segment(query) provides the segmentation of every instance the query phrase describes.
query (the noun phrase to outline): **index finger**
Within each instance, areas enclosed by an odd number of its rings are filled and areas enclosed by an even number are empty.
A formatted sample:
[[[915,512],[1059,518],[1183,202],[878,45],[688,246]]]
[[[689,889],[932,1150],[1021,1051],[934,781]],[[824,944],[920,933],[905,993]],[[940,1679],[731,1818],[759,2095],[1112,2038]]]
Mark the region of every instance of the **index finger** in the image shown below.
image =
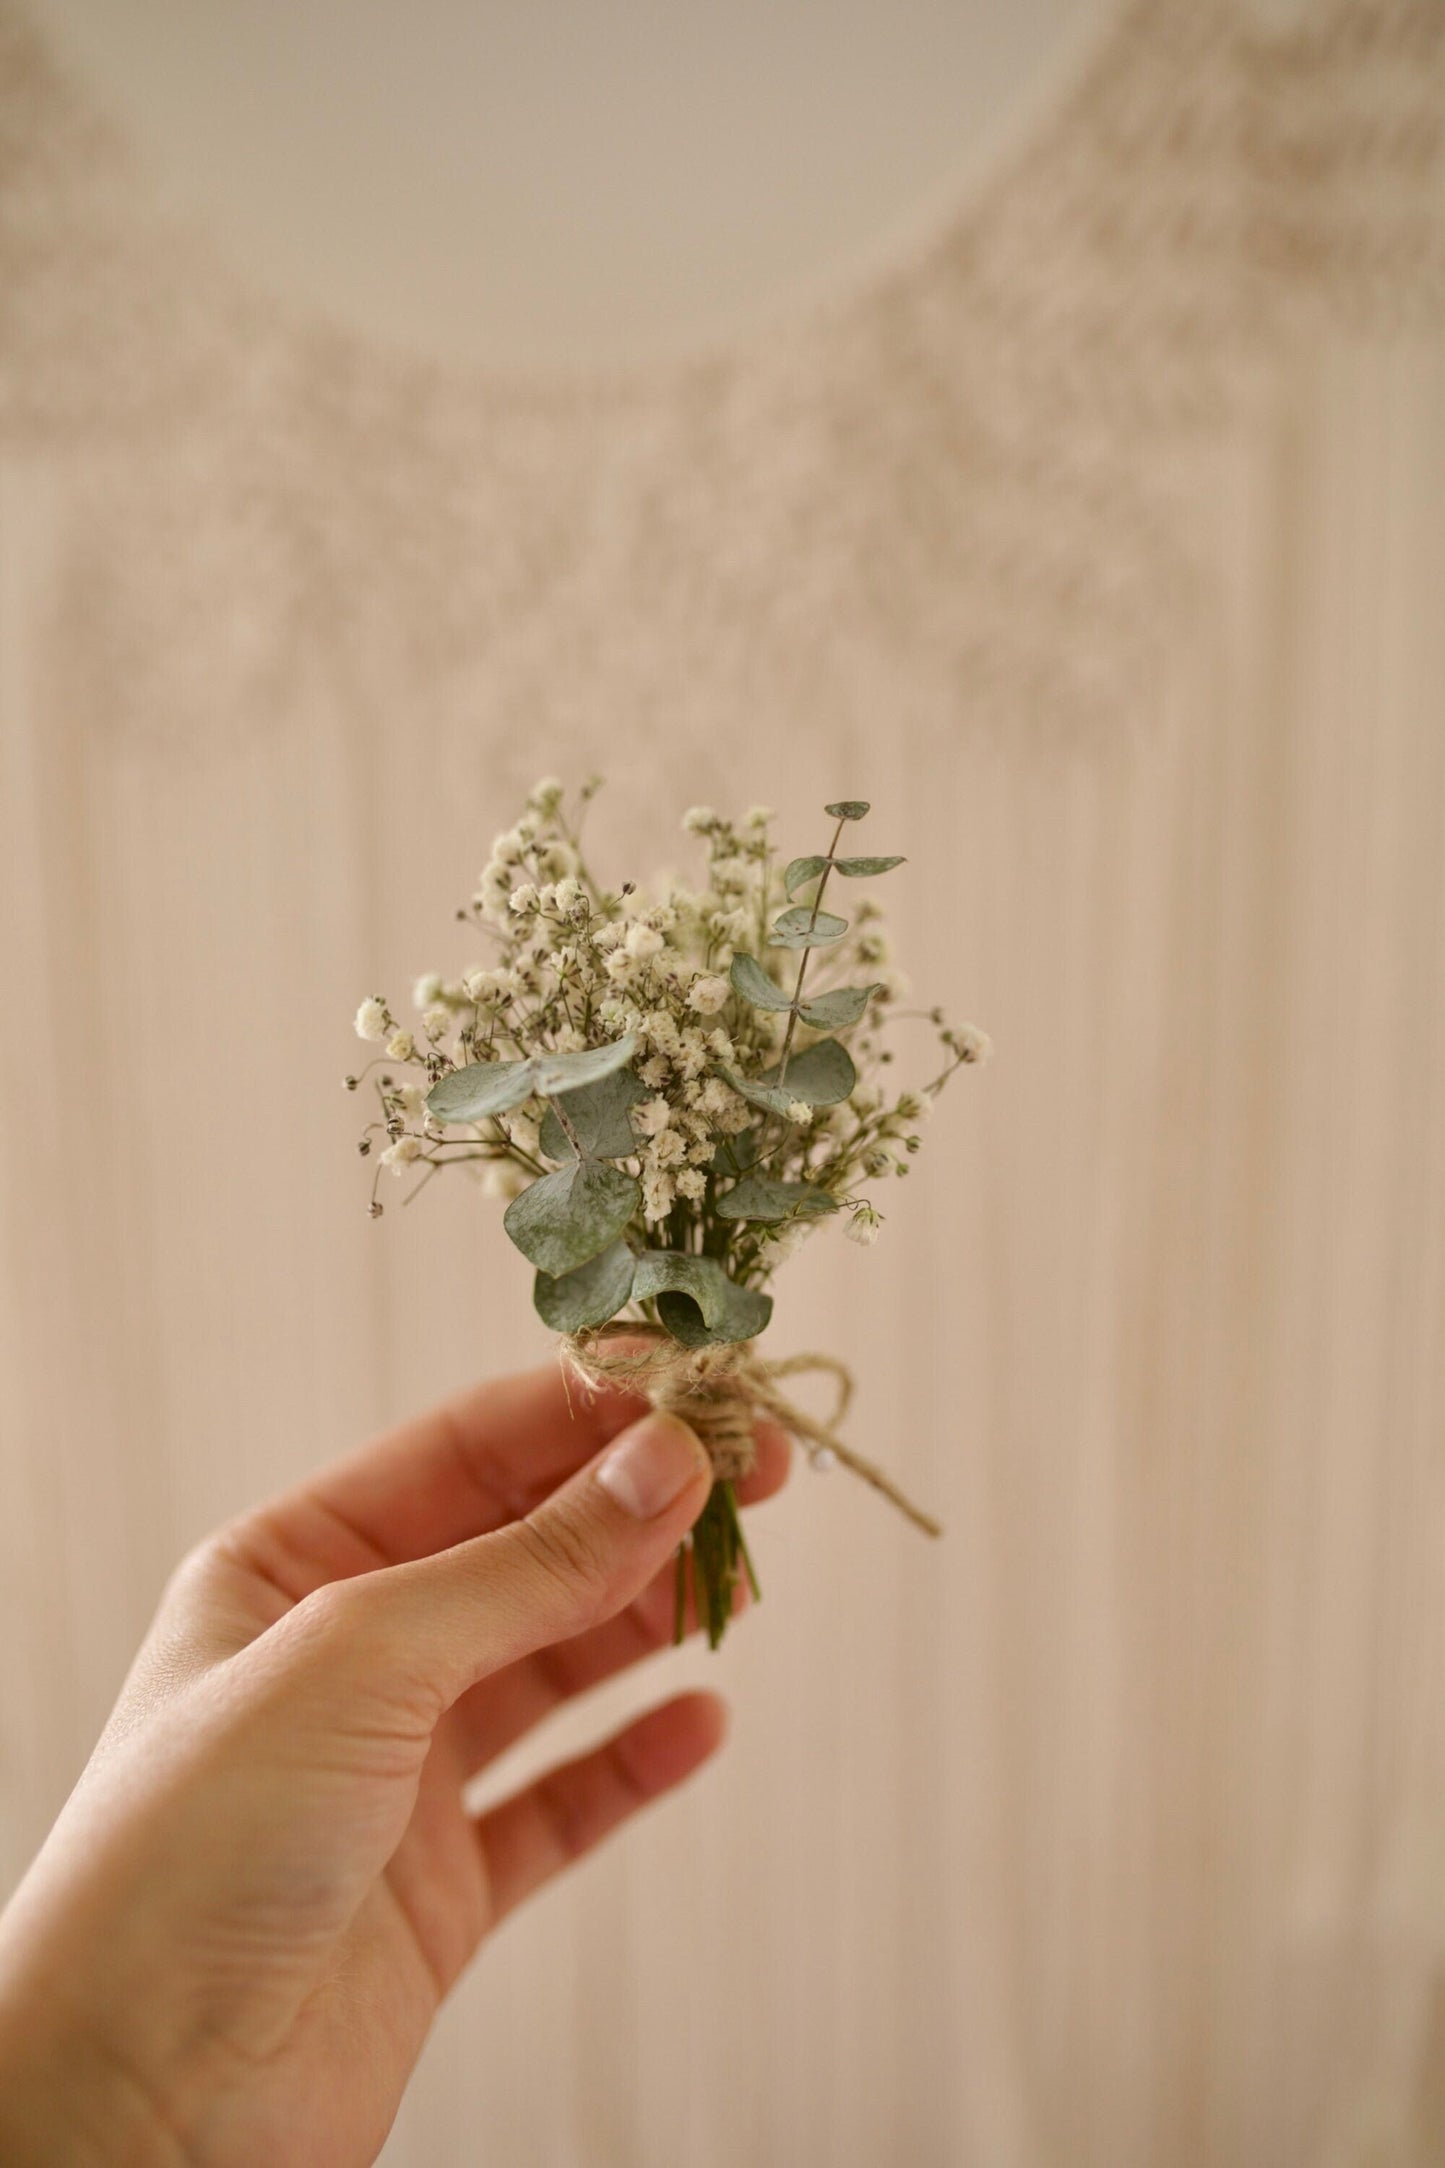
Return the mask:
[[[293,1602],[333,1579],[419,1559],[522,1518],[649,1407],[646,1398],[611,1385],[586,1386],[554,1362],[530,1371],[482,1381],[385,1433],[247,1515],[231,1533]],[[743,1497],[766,1494],[781,1482],[787,1461],[786,1443],[774,1424],[759,1425],[759,1467],[740,1487]]]

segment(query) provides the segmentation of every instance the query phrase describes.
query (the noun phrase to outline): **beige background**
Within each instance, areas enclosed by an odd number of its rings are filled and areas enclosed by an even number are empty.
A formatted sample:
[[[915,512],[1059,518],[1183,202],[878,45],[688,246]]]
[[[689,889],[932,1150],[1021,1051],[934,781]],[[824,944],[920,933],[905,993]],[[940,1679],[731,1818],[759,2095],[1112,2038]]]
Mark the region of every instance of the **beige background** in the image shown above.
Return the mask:
[[[461,1186],[369,1225],[339,1075],[358,994],[465,961],[448,913],[533,773],[611,769],[601,834],[619,872],[647,863],[686,802],[772,800],[806,848],[812,807],[843,789],[873,797],[878,845],[910,854],[894,895],[916,985],[993,1031],[998,1064],[959,1082],[875,1252],[819,1241],[783,1287],[778,1345],[832,1341],[859,1364],[858,1437],[944,1512],[947,1544],[927,1548],[865,1493],[805,1477],[759,1517],[767,1604],[717,1661],[691,1652],[670,1669],[725,1682],[739,1715],[726,1763],[512,1926],[445,2015],[385,2157],[398,2164],[918,2164],[1392,2168],[1445,2150],[1445,1729],[1441,1718],[1445,996],[1441,13],[1377,1],[1291,12],[1145,0],[1068,54],[1040,17],[1037,62],[999,80],[1023,115],[942,216],[853,277],[831,243],[791,307],[767,274],[734,294],[735,326],[650,322],[654,359],[588,343],[559,380],[562,330],[518,309],[489,363],[458,321],[452,353],[297,298],[294,268],[174,212],[183,169],[147,179],[143,117],[76,24],[71,76],[7,2],[0,10],[0,899],[9,967],[0,1273],[0,1808],[6,1877],[17,1875],[83,1758],[170,1559],[214,1519],[456,1381],[545,1344],[500,1230]]]

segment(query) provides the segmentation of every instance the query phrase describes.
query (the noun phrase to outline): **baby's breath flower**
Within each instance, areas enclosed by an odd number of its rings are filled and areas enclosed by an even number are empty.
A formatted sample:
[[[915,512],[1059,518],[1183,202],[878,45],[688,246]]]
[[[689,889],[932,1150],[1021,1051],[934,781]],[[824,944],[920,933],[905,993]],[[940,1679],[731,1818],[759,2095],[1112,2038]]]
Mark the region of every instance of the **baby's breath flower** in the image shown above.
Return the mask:
[[[356,1012],[355,1029],[358,1036],[367,1041],[380,1041],[387,1034],[388,1018],[384,1002],[374,996],[363,1001]]]
[[[613,984],[623,986],[630,985],[636,975],[637,967],[634,957],[624,948],[617,948],[608,956],[606,964],[606,975]]]
[[[763,805],[758,805],[749,809],[744,818],[744,826],[757,829],[764,828],[776,817],[774,809]]]
[[[585,892],[580,881],[574,875],[568,875],[556,884],[555,893],[556,908],[568,916],[585,902]]]
[[[642,1181],[645,1219],[651,1224],[665,1218],[672,1208],[676,1193],[675,1181],[669,1173],[653,1169],[644,1170]]]
[[[425,1113],[426,1105],[426,1094],[420,1085],[408,1082],[398,1087],[395,1094],[398,1105],[409,1118],[421,1119]]]
[[[856,1208],[845,1225],[844,1232],[849,1239],[863,1246],[870,1246],[876,1241],[881,1225],[881,1216],[872,1205],[865,1202]]]
[[[676,1175],[676,1189],[678,1194],[692,1201],[701,1201],[706,1194],[707,1178],[699,1167],[686,1167]]]
[[[684,1138],[676,1129],[664,1128],[653,1136],[649,1150],[644,1156],[645,1162],[659,1168],[673,1166],[683,1159],[687,1149]]]
[[[730,996],[731,989],[728,980],[716,975],[705,975],[694,979],[687,996],[688,1006],[703,1016],[715,1014],[723,1008]]]
[[[428,1008],[422,1018],[423,1029],[430,1040],[435,1040],[445,1033],[451,1022],[451,1011],[443,1004],[438,1003]]]
[[[402,1062],[411,1060],[415,1053],[415,1043],[412,1033],[408,1030],[402,1029],[394,1033],[387,1041],[386,1050],[388,1056],[394,1060]]]
[[[685,813],[681,824],[684,831],[692,834],[707,835],[719,825],[718,817],[713,809],[703,806],[694,806]]]
[[[992,1058],[993,1044],[988,1034],[968,1023],[957,1029],[951,1036],[951,1042],[961,1061],[982,1066]]]
[[[626,948],[629,955],[636,959],[649,959],[659,954],[665,945],[662,933],[644,921],[638,921],[629,928],[626,937]]]
[[[419,1010],[423,1010],[435,1003],[440,993],[442,985],[441,974],[429,973],[423,975],[416,980],[413,990],[413,1004]]]
[[[518,884],[511,892],[508,900],[511,911],[518,915],[524,915],[538,909],[540,902],[539,891],[535,884],[529,881]]]
[[[564,794],[563,785],[557,777],[548,776],[539,780],[528,795],[527,805],[543,817],[554,817],[560,808]]]
[[[635,1128],[642,1136],[655,1137],[669,1126],[673,1111],[666,1100],[658,1096],[633,1109],[632,1120]]]
[[[380,1155],[380,1163],[388,1167],[395,1176],[400,1177],[407,1166],[419,1157],[423,1149],[423,1139],[413,1134],[406,1134],[395,1140]]]
[[[800,1126],[805,1126],[812,1122],[814,1110],[810,1103],[794,1100],[787,1105],[787,1119]]]

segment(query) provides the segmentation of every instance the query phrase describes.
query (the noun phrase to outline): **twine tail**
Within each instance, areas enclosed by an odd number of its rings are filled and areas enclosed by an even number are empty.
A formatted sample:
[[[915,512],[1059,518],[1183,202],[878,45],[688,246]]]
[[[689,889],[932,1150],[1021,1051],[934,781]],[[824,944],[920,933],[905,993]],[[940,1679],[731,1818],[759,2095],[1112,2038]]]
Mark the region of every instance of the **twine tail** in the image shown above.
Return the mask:
[[[915,1526],[932,1537],[942,1537],[942,1524],[913,1501],[882,1468],[844,1443],[833,1428],[851,1396],[852,1380],[844,1365],[828,1355],[803,1355],[774,1364],[758,1365],[764,1374],[753,1386],[754,1401],[814,1451],[830,1451],[838,1461],[890,1500]],[[775,1389],[771,1381],[778,1376],[819,1369],[831,1371],[839,1380],[841,1405],[829,1424],[817,1421]]]

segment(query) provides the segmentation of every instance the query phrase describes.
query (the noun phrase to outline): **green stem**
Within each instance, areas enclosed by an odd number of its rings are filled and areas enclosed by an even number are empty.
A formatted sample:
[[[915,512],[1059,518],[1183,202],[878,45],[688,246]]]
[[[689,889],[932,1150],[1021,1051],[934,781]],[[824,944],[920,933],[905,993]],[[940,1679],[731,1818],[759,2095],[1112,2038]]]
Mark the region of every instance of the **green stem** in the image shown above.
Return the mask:
[[[778,1070],[777,1083],[780,1088],[785,1082],[789,1058],[795,1033],[803,986],[812,952],[811,944],[804,942]],[[825,890],[833,867],[834,857],[845,823],[840,818],[829,846],[827,858],[814,899],[807,930],[810,937],[816,926]]]

